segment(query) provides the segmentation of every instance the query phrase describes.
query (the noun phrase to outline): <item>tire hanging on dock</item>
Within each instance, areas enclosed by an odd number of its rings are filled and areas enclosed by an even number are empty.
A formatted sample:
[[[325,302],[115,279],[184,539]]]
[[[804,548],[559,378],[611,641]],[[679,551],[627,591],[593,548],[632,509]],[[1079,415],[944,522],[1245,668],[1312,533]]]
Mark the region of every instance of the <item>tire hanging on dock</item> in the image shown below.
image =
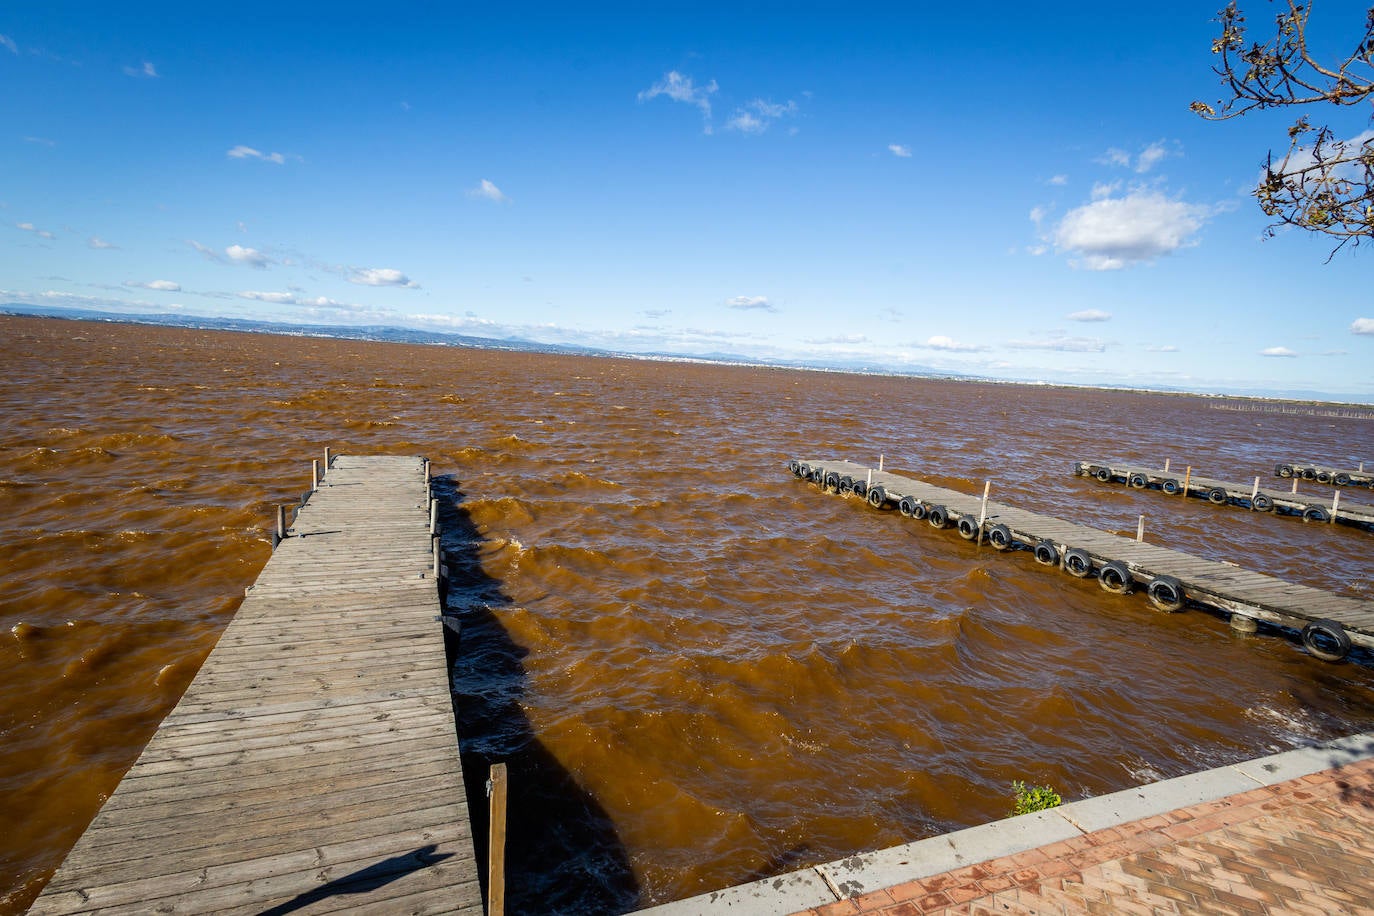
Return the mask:
[[[979,537],[980,529],[976,520],[969,515],[961,516],[957,524],[958,534],[966,540],[974,540]]]
[[[1212,503],[1216,505],[1225,505],[1229,498],[1226,490],[1220,487],[1212,487],[1207,494],[1207,499]]]
[[[1143,489],[1147,487],[1148,483],[1148,478],[1143,474],[1139,472],[1130,474],[1127,481],[1129,486],[1136,489]]]
[[[1349,475],[1345,473],[1338,473],[1332,478],[1332,482],[1335,486],[1344,487],[1351,483],[1351,479]]]
[[[1329,521],[1329,514],[1322,506],[1307,506],[1302,513],[1302,520],[1306,522],[1315,522],[1324,523]]]
[[[1033,552],[1035,560],[1043,565],[1052,566],[1057,566],[1059,563],[1059,553],[1054,544],[1047,540],[1041,540],[1035,547]]]
[[[935,505],[928,508],[927,521],[931,526],[938,529],[943,528],[948,524],[949,516],[948,511],[943,505]]]
[[[1309,653],[1320,660],[1332,662],[1342,660],[1351,650],[1351,642],[1341,623],[1328,619],[1319,619],[1307,624],[1301,632],[1302,643]]]
[[[1183,609],[1185,601],[1181,582],[1174,577],[1160,575],[1151,580],[1147,587],[1147,595],[1152,604],[1162,610],[1169,612],[1175,612]]]
[[[874,486],[866,492],[866,499],[869,505],[876,509],[882,508],[887,498],[885,490],[882,486]]]
[[[1264,494],[1257,493],[1252,501],[1252,507],[1255,511],[1264,512],[1272,511],[1274,504],[1272,499]]]
[[[1014,539],[1010,530],[1006,525],[999,523],[988,527],[986,534],[986,539],[991,546],[1000,551],[1008,550],[1014,544]]]
[[[1161,491],[1167,495],[1176,495],[1181,491],[1182,487],[1180,481],[1170,478],[1165,480],[1161,484]]]
[[[901,498],[898,503],[898,510],[903,517],[908,518],[912,518],[919,503],[912,495],[906,495]]]
[[[1293,476],[1294,472],[1293,468],[1289,465],[1284,464],[1278,466],[1276,469],[1277,476],[1281,478],[1290,478]]]
[[[1131,591],[1132,577],[1127,565],[1120,560],[1113,560],[1104,564],[1098,571],[1098,582],[1103,589],[1116,594],[1126,594]]]
[[[1111,471],[1107,468],[1103,467],[1098,467],[1093,473],[1094,477],[1101,482],[1109,482],[1112,477]]]
[[[1063,564],[1066,571],[1071,575],[1078,578],[1085,578],[1091,575],[1093,567],[1090,554],[1086,550],[1079,548],[1071,548],[1065,552]]]

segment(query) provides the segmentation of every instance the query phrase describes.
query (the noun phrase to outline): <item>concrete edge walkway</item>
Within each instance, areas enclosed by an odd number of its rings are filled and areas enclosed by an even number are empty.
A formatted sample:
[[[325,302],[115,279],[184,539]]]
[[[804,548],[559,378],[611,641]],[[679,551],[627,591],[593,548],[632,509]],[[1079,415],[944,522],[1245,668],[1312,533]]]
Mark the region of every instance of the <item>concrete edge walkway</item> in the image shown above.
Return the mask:
[[[1374,731],[1062,805],[1057,808],[1006,819],[878,851],[865,853],[817,866],[639,911],[654,916],[712,916],[719,913],[753,916],[782,916],[833,904],[993,860],[1080,838],[1093,833],[1350,765],[1374,758]]]

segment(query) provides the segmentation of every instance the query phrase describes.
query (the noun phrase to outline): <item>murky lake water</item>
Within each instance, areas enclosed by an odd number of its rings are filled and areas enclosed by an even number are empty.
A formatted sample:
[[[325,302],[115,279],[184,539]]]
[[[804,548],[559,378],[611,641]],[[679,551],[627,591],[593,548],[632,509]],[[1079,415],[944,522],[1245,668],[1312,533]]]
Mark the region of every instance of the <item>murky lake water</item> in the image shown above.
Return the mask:
[[[1204,398],[484,351],[0,316],[0,346],[9,384],[0,393],[0,845],[0,913],[23,910],[177,699],[267,558],[274,505],[299,497],[322,451],[428,455],[441,481],[447,548],[458,576],[448,602],[465,623],[453,670],[468,770],[502,759],[512,768],[511,895],[514,913],[621,911],[998,818],[1008,812],[1013,779],[1052,783],[1069,798],[1093,795],[1374,727],[1374,662],[1323,664],[1274,634],[1243,637],[1206,612],[1160,614],[1140,595],[1122,597],[1036,564],[1026,552],[1006,556],[850,499],[824,497],[784,469],[789,457],[875,461],[971,494],[991,478],[993,499],[1125,534],[1146,514],[1147,540],[1342,594],[1374,600],[1373,534],[1179,501],[1071,476],[1072,460],[1098,458],[1182,467],[1235,481],[1271,475],[1275,460],[1374,461],[1374,422],[1211,410]]]

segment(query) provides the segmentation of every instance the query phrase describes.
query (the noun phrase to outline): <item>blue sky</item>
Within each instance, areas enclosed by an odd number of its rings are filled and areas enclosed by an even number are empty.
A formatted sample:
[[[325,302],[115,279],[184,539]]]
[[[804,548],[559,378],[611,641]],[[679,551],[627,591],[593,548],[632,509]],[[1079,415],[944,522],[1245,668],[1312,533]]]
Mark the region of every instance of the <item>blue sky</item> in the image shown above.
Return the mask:
[[[1200,3],[891,5],[852,9],[820,4],[623,6],[417,4],[119,5],[57,1],[0,8],[0,302],[340,324],[384,324],[645,352],[711,353],[1080,383],[1325,393],[1342,399],[1374,400],[1374,301],[1369,246],[1328,258],[1330,241],[1295,231],[1264,241],[1265,218],[1247,195],[1267,151],[1285,142],[1286,114],[1204,123],[1187,106],[1221,97],[1209,50],[1218,0]],[[1364,23],[1360,2],[1318,3],[1319,40],[1350,44]],[[1367,107],[1331,122],[1348,138],[1371,128]]]

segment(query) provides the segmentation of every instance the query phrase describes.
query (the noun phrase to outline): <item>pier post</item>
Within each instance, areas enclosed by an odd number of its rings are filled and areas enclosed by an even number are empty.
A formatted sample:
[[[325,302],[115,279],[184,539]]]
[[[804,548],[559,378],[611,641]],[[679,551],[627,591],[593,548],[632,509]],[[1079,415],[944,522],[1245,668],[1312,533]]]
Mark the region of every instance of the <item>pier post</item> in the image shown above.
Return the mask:
[[[324,450],[324,465],[326,472],[331,466],[331,449],[327,445]]]
[[[991,483],[989,479],[985,484],[984,490],[981,502],[978,526],[978,535],[976,544],[980,546],[983,534],[983,527],[986,520],[987,506]]]
[[[437,534],[437,500],[431,497],[429,501],[430,505],[430,513],[429,532],[432,537]]]
[[[488,783],[489,807],[488,903],[487,916],[504,916],[504,862],[506,827],[507,795],[508,787],[505,763],[496,763],[491,767]]]
[[[1334,524],[1336,520],[1336,515],[1339,504],[1341,492],[1340,490],[1336,490],[1333,497],[1332,503],[1331,516],[1329,520],[1330,524]]]
[[[1254,505],[1256,496],[1257,496],[1260,483],[1260,476],[1255,476],[1250,499],[1250,509],[1254,511]]]
[[[314,492],[318,485],[320,478],[320,468],[318,459],[312,459],[311,466],[311,481],[310,492]]]
[[[1299,477],[1295,472],[1292,483],[1292,488],[1291,492],[1296,495],[1298,491],[1298,485]]]
[[[1182,496],[1186,499],[1189,494],[1190,481],[1191,475],[1191,466],[1187,466],[1186,470],[1184,483],[1181,492]]]
[[[880,458],[878,470],[882,472],[884,468],[884,462],[885,456],[880,454]]]
[[[1170,466],[1170,459],[1165,459],[1163,470],[1167,472]]]
[[[1145,526],[1145,515],[1141,514],[1138,518],[1138,523],[1136,539],[1136,543],[1142,543],[1143,541]]]

